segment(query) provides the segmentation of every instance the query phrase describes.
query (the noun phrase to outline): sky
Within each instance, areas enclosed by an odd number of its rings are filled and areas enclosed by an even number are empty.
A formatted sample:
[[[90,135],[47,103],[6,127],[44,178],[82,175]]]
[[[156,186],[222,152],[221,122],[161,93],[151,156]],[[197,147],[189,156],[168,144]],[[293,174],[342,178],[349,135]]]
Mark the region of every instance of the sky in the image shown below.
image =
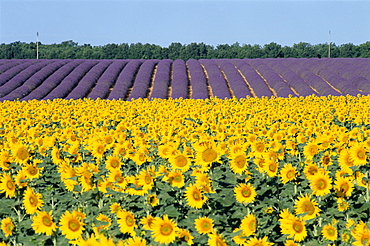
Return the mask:
[[[335,0],[320,1],[316,0],[218,0],[0,0],[0,44],[7,44],[18,41],[27,43],[36,42],[38,33],[38,40],[44,44],[52,44],[72,40],[80,45],[87,44],[94,46],[101,46],[111,43],[119,44],[124,43],[147,43],[168,47],[171,43],[178,42],[182,44],[203,43],[214,46],[221,44],[241,44],[262,45],[274,42],[284,46],[289,46],[301,42],[309,43],[313,45],[331,42],[337,45],[349,43],[357,45],[370,41],[370,0],[349,0],[345,1]]]

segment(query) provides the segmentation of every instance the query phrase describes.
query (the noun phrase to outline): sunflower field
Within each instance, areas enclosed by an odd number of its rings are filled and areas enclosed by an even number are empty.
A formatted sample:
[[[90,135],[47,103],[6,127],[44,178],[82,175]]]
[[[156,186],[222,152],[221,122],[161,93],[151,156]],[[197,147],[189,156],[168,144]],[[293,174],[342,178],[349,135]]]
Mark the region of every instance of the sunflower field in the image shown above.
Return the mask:
[[[274,97],[217,99],[137,99],[132,101],[99,99],[6,101],[0,102],[0,241],[0,245],[120,245],[124,246],[155,245],[255,245],[370,245],[370,188],[369,165],[370,143],[370,96],[314,96],[278,98]]]

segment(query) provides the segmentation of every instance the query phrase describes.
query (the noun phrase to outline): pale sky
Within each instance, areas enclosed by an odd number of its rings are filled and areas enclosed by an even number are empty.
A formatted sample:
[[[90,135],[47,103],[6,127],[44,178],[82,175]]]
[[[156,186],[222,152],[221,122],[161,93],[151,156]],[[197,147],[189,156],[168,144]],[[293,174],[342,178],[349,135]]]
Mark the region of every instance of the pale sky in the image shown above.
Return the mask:
[[[284,46],[291,46],[295,43],[304,42],[312,44],[327,43],[331,32],[330,41],[337,45],[351,43],[357,45],[370,41],[370,1],[325,1],[313,0],[309,1],[301,0],[292,1],[270,0],[260,1],[238,0],[86,0],[0,0],[0,43],[8,44],[15,41],[28,42],[36,42],[36,33],[39,32],[39,41],[44,44],[60,43],[64,41],[72,40],[80,45],[89,44],[96,46],[111,43],[119,44],[124,43],[143,43],[156,44],[166,48],[173,42],[179,42],[185,44],[203,42],[210,45],[241,43],[239,44],[258,44],[262,46],[271,42],[275,42]]]

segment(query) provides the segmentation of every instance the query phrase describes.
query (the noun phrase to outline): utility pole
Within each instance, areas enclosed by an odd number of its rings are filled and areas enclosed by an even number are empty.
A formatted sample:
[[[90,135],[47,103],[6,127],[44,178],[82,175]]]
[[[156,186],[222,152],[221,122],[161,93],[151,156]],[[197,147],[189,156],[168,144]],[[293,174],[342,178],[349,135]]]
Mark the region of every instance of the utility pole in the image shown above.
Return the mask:
[[[328,46],[329,44],[328,49],[328,58],[330,58],[330,47],[331,43],[330,38],[331,33],[329,29],[329,33],[328,40],[329,38]]]
[[[38,49],[38,38],[39,34],[37,31],[37,35],[36,48],[36,59],[39,59],[39,55],[38,52],[39,54]]]

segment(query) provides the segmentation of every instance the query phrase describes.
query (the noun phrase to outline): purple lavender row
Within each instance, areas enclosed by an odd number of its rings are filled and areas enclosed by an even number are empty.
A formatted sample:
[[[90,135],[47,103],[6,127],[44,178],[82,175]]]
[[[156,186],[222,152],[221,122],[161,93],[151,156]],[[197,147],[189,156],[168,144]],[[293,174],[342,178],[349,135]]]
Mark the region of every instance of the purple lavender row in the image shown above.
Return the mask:
[[[85,75],[90,69],[98,63],[98,61],[94,60],[90,60],[84,62],[79,65],[69,74],[45,97],[42,99],[47,100],[52,100],[56,98],[64,98],[76,87],[78,83]]]
[[[105,60],[101,61],[85,74],[85,75],[65,98],[66,99],[78,99],[86,97],[91,90],[91,89],[95,84],[97,80],[107,68],[111,63],[111,61],[109,60]]]
[[[82,63],[82,60],[67,60],[68,62],[63,66],[56,71],[42,83],[42,84],[32,91],[26,96],[21,99],[23,100],[30,100],[35,99],[40,100],[43,98],[57,86],[72,70],[80,64]]]
[[[158,64],[156,74],[153,83],[153,89],[150,98],[154,98],[167,99],[168,91],[170,84],[170,80],[171,68],[172,60],[168,59],[164,59],[166,60],[161,60]]]
[[[192,90],[192,99],[206,99],[209,97],[208,94],[207,82],[206,77],[204,73],[204,71],[202,67],[198,61],[194,59],[189,59],[186,63],[187,66],[190,73],[190,82]]]
[[[180,98],[186,99],[188,96],[188,89],[189,83],[186,69],[186,65],[184,61],[180,59],[176,59],[172,64],[172,93],[171,97],[175,99]]]
[[[300,96],[308,96],[313,94],[317,95],[317,93],[313,90],[311,88],[304,80],[295,73],[287,66],[286,66],[279,60],[266,60],[265,63],[266,64],[282,77],[299,95]]]
[[[227,98],[231,98],[231,95],[225,79],[222,73],[216,63],[212,60],[204,59],[200,59],[199,62],[203,65],[205,70],[207,71],[209,83],[212,89],[213,95],[214,96],[223,99]]]
[[[252,98],[252,95],[246,83],[236,68],[228,59],[224,59],[220,60],[215,59],[215,60],[218,64],[219,65],[221,70],[225,73],[225,75],[236,98],[244,98],[247,96],[251,96]]]
[[[13,59],[15,60],[2,60],[2,63],[0,65],[0,75],[2,74],[11,68],[16,66],[22,63],[22,61],[18,59]]]
[[[257,97],[262,97],[264,96],[269,97],[273,96],[273,94],[261,76],[257,73],[255,69],[251,67],[249,63],[248,64],[248,59],[244,59],[240,60],[235,60],[233,61],[234,65],[238,68],[245,78],[253,91]]]
[[[129,101],[133,99],[144,98],[147,96],[148,89],[149,89],[153,73],[154,68],[158,62],[158,60],[146,60],[140,67],[134,82],[131,94],[128,99]]]
[[[356,66],[356,70],[355,70],[357,74],[367,79],[368,80],[370,80],[370,63],[368,58],[355,58],[352,62],[353,65]]]
[[[129,60],[128,63],[123,69],[119,75],[115,84],[107,99],[111,100],[114,99],[125,99],[127,95],[129,88],[131,88],[133,84],[135,76],[141,65],[144,61],[145,60]]]
[[[328,68],[333,72],[337,72],[340,76],[349,81],[350,84],[355,88],[367,94],[370,93],[370,81],[356,73],[356,66],[351,63],[346,63],[345,60],[341,59],[336,59],[331,62],[332,65]]]
[[[283,61],[282,62],[300,77],[311,87],[316,91],[322,96],[332,95],[335,96],[342,95],[337,91],[335,90],[329,85],[321,78],[310,70],[309,68],[299,62],[304,62],[304,63],[309,61],[309,59],[301,59],[297,60],[296,58],[288,58]],[[313,66],[309,64],[308,64],[311,68]]]
[[[25,60],[25,61],[16,66],[15,66],[1,74],[0,75],[0,86],[4,85],[6,83],[17,75],[24,70],[35,63],[33,60]]]
[[[113,61],[113,62],[104,72],[98,80],[97,83],[88,96],[88,98],[95,100],[96,98],[106,99],[110,92],[110,90],[113,86],[118,76],[127,62],[126,60],[119,60],[117,61]]]
[[[8,94],[0,99],[1,100],[11,100],[20,99],[24,97],[39,86],[40,85],[51,75],[58,69],[62,66],[68,62],[65,60],[52,60],[52,63],[50,63],[42,68],[28,79],[20,86],[15,88]]]
[[[322,59],[314,64],[316,65],[311,67],[312,71],[316,73],[325,80],[344,94],[355,96],[359,94],[365,94],[351,86],[350,82],[337,74],[330,71],[329,67],[331,66],[329,57],[326,59]]]
[[[38,71],[44,67],[45,66],[52,62],[51,60],[44,60],[36,63],[30,66],[29,66],[20,72],[4,84],[5,85],[0,86],[0,97],[3,97],[23,84],[28,79]]]
[[[265,78],[269,85],[276,93],[278,97],[288,97],[289,95],[293,96],[297,96],[295,94],[280,76],[263,62],[262,59],[255,59],[254,61],[250,60],[249,62],[251,66],[255,69]]]

